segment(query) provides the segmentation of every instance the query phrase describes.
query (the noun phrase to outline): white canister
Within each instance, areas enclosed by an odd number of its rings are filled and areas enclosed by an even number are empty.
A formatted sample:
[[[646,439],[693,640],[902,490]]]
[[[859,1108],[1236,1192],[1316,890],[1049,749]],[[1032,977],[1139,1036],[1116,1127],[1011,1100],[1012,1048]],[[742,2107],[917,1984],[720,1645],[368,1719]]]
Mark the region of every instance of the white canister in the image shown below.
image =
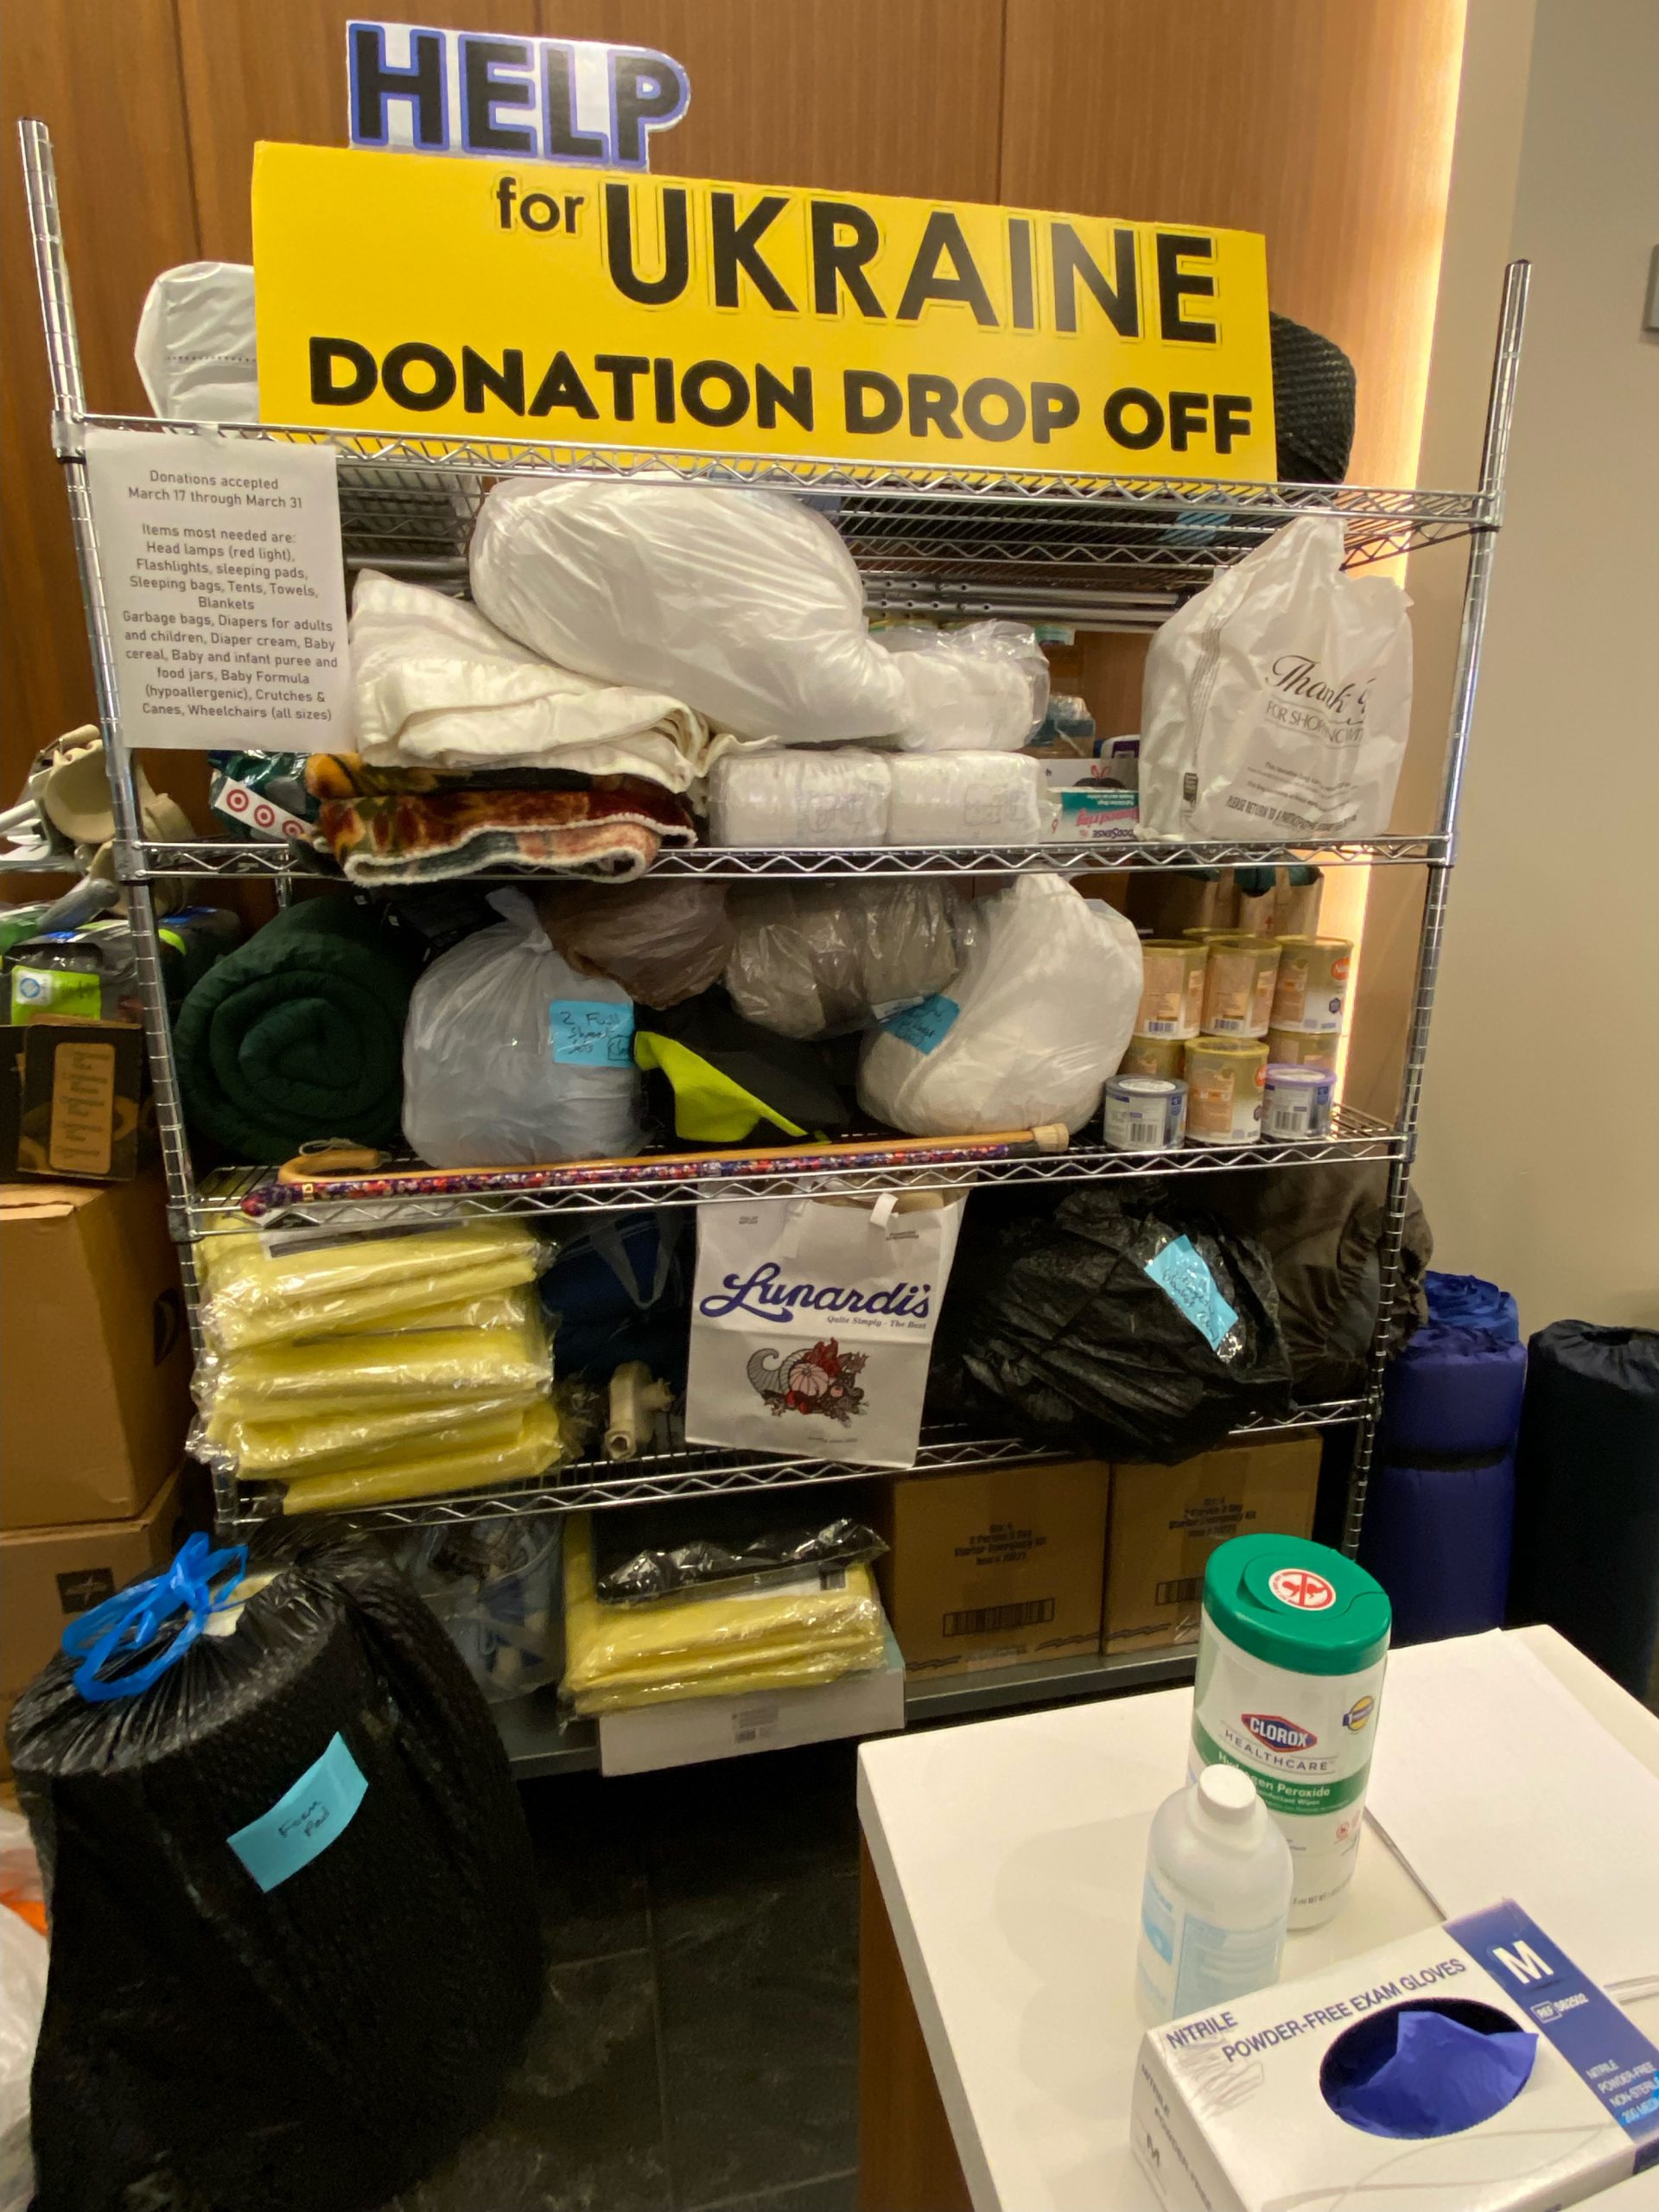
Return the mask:
[[[1266,1069],[1262,1105],[1262,1134],[1267,1139],[1289,1140],[1325,1137],[1331,1134],[1335,1079],[1328,1070],[1312,1065],[1299,1065],[1269,1062]]]
[[[1108,1147],[1128,1150],[1166,1150],[1180,1146],[1185,1134],[1187,1090],[1185,1082],[1153,1076],[1120,1074],[1109,1079],[1104,1089],[1103,1137]]]

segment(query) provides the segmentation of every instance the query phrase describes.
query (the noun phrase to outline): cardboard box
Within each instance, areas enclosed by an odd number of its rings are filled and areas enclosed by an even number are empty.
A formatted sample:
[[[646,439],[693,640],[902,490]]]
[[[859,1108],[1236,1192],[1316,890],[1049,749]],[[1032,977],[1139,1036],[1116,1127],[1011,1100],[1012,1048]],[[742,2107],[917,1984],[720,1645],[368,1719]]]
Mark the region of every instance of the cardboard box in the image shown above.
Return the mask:
[[[13,1701],[53,1655],[67,1621],[98,1605],[132,1580],[154,1572],[171,1560],[195,1517],[187,1510],[183,1471],[175,1471],[140,1515],[134,1518],[0,1533],[0,1736]]]
[[[1108,1545],[1103,1649],[1109,1655],[1197,1642],[1204,1575],[1209,1557],[1219,1544],[1240,1534],[1273,1533],[1311,1535],[1322,1450],[1317,1435],[1229,1446],[1171,1465],[1135,1463],[1114,1465]]]
[[[177,1257],[167,1230],[163,1187],[157,1173],[127,1183],[102,1185],[32,1184],[0,1186],[0,1418],[5,1434],[4,1472],[0,1475],[0,1529],[55,1528],[73,1522],[112,1522],[140,1513],[181,1459],[188,1421],[190,1362]]]
[[[1513,1899],[1281,1986],[1271,1986],[1147,2033],[1141,2047],[1132,2097],[1131,2142],[1157,2202],[1169,2212],[1262,2212],[1287,2205],[1411,2207],[1413,2212],[1535,2212],[1580,2202],[1651,2160],[1659,2146],[1659,2052],[1635,2023],[1587,1979]],[[1435,2098],[1448,2129],[1440,2134],[1376,2134],[1332,2108],[1325,2087],[1352,2070],[1369,2075],[1391,2047],[1402,2012],[1456,2010],[1478,2032],[1523,2033],[1530,2045],[1529,2069],[1507,2103],[1489,2098],[1453,2113],[1446,2094],[1457,2061],[1443,2054],[1418,2093]]]
[[[0,1174],[115,1182],[131,1179],[157,1148],[142,1027],[126,1021],[39,1021],[0,1027]]]
[[[887,1663],[880,1669],[821,1685],[726,1698],[704,1696],[601,1715],[598,1723],[601,1771],[607,1776],[640,1772],[842,1738],[901,1730],[905,1725],[905,1670],[899,1648],[889,1630]]]
[[[960,1475],[913,1478],[892,1484],[880,1521],[891,1550],[876,1569],[888,1614],[911,1673],[936,1676],[1098,1651],[1109,1471],[1105,1463],[1088,1461],[1004,1468]]]

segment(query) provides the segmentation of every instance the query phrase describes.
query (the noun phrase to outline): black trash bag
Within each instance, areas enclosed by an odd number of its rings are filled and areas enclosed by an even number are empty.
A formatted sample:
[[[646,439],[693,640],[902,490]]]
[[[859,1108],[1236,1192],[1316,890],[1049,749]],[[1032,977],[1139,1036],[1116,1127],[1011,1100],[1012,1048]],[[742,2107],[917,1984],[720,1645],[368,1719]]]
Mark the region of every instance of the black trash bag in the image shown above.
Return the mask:
[[[1198,1211],[1090,1186],[1070,1193],[1050,1212],[990,1215],[989,1233],[958,1250],[940,1320],[929,1413],[983,1421],[1101,1457],[1176,1462],[1215,1446],[1242,1421],[1283,1415],[1290,1402],[1290,1369],[1271,1268],[1262,1248]]]
[[[54,1941],[31,2095],[39,2212],[345,2212],[377,2206],[428,2172],[490,2113],[539,2006],[542,1982],[532,1849],[490,1712],[438,1621],[400,1575],[366,1550],[308,1543],[250,1599],[231,1634],[204,1633],[141,1694],[89,1704],[73,1683],[74,1661],[60,1652],[16,1703],[7,1738],[47,1882]],[[303,1777],[308,1800],[260,1834],[283,1866],[320,1814],[333,1840],[264,1889],[227,1840],[271,1812]],[[349,1814],[353,1769],[366,1786]]]

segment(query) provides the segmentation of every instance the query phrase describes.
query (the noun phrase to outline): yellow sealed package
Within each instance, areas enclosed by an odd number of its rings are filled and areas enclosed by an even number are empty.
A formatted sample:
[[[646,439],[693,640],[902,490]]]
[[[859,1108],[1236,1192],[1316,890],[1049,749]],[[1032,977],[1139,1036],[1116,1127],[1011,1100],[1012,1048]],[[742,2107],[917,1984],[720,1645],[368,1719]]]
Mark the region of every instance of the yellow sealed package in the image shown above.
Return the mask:
[[[267,1421],[230,1419],[204,1423],[193,1446],[209,1460],[219,1459],[246,1480],[285,1480],[429,1451],[438,1446],[460,1452],[501,1440],[512,1433],[542,1391],[478,1402],[444,1397],[372,1405],[354,1413]]]
[[[457,1281],[454,1299],[326,1332],[295,1341],[308,1343],[341,1338],[420,1331],[517,1327],[540,1313],[539,1304],[534,1286],[526,1285],[502,1289],[483,1289],[467,1295],[465,1284]]]
[[[290,1482],[284,1491],[283,1510],[286,1516],[371,1506],[447,1492],[489,1488],[545,1474],[562,1461],[562,1431],[558,1414],[550,1402],[537,1401],[521,1415],[511,1436],[488,1447],[419,1452],[355,1469],[347,1466]]]
[[[269,1421],[289,1414],[311,1415],[352,1412],[373,1404],[447,1395],[458,1403],[538,1391],[551,1379],[550,1352],[540,1319],[529,1317],[514,1328],[416,1332],[264,1347],[201,1361],[195,1382],[198,1396],[213,1425],[238,1417]]]
[[[721,1596],[704,1594],[646,1605],[607,1605],[595,1596],[590,1524],[584,1516],[568,1532],[565,1559],[566,1668],[561,1692],[579,1714],[592,1714],[651,1703],[815,1684],[882,1665],[885,1656],[883,1617],[869,1570],[864,1565]]]
[[[351,1238],[339,1243],[280,1245],[270,1252],[257,1230],[206,1237],[195,1248],[206,1293],[200,1310],[204,1333],[213,1348],[226,1352],[336,1330],[377,1319],[395,1329],[402,1313],[533,1281],[552,1252],[522,1221],[478,1222],[435,1232],[372,1239]]]

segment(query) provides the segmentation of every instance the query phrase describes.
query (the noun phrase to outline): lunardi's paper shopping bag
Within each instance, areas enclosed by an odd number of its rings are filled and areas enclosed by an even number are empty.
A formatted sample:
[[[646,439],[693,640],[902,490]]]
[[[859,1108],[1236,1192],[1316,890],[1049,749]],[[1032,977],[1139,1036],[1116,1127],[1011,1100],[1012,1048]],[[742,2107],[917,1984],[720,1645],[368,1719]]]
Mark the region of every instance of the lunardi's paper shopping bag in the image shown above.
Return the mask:
[[[700,1203],[685,1424],[687,1441],[824,1459],[853,1465],[904,1469],[915,1461],[931,1341],[960,1228],[963,1199],[897,1211],[889,1193],[857,1205],[801,1198]]]

